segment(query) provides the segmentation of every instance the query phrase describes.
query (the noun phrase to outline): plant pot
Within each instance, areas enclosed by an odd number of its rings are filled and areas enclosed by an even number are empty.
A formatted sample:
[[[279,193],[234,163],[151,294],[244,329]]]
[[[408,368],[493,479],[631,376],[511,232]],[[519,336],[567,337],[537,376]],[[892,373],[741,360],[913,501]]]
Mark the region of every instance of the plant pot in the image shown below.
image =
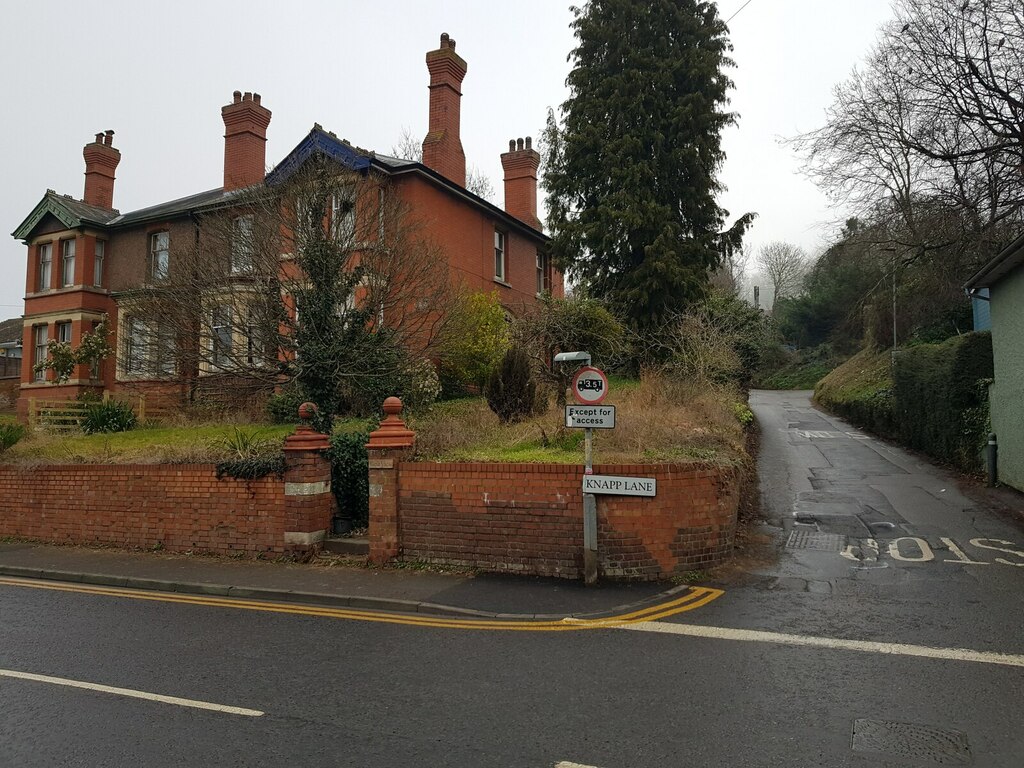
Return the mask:
[[[332,517],[332,535],[338,536],[348,534],[353,528],[353,522],[350,518],[336,517]]]

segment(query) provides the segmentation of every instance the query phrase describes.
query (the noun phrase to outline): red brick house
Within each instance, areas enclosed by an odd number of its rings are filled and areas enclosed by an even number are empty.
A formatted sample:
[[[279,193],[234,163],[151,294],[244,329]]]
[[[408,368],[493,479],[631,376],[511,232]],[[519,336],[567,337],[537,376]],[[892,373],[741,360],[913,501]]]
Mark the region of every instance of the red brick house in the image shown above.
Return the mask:
[[[115,172],[122,157],[113,144],[113,130],[98,134],[84,149],[85,185],[81,201],[50,190],[12,235],[27,245],[27,271],[23,334],[24,359],[17,410],[24,416],[29,398],[72,399],[84,391],[148,390],[172,401],[180,395],[173,363],[145,382],[130,372],[128,333],[119,328],[119,294],[159,282],[175,258],[175,244],[196,237],[196,218],[205,211],[229,204],[234,193],[285,175],[314,153],[329,156],[353,171],[386,177],[395,193],[427,224],[431,238],[445,255],[452,275],[470,290],[496,291],[509,309],[534,301],[542,292],[563,295],[562,277],[550,264],[537,210],[537,172],[540,158],[528,139],[509,142],[509,151],[501,155],[505,176],[505,209],[498,208],[466,189],[466,163],[460,139],[461,84],[468,65],[455,51],[455,41],[444,34],[438,49],[426,53],[430,94],[429,125],[420,162],[360,150],[317,126],[267,175],[265,145],[271,115],[258,94],[235,92],[232,102],[221,109],[225,128],[223,187],[122,214],[113,207]],[[49,339],[68,341],[74,346],[106,316],[110,319],[116,355],[94,369],[79,365],[68,382],[57,384],[49,371],[36,374],[32,365],[45,357]]]

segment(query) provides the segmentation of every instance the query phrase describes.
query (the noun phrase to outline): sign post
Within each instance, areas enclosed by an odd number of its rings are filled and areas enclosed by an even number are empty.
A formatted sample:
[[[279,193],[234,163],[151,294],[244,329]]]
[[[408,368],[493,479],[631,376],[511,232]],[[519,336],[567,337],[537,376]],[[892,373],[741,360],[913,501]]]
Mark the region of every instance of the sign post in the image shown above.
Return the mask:
[[[572,387],[574,398],[581,406],[575,414],[573,406],[566,406],[566,426],[583,426],[585,431],[585,451],[584,474],[588,476],[593,474],[592,456],[593,450],[593,428],[614,428],[614,408],[596,408],[608,395],[608,379],[602,371],[590,365],[591,359],[589,353],[580,352],[567,354],[563,358],[583,363],[572,379]],[[596,499],[595,494],[584,492],[583,497],[584,537],[584,583],[591,586],[597,582],[597,518]]]

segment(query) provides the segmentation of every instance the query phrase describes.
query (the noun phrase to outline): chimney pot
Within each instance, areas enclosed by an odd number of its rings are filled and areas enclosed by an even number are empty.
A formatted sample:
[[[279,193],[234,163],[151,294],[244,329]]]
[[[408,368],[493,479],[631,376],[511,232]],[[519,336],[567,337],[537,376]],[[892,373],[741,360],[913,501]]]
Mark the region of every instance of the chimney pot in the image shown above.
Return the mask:
[[[244,188],[262,182],[265,176],[266,164],[266,133],[271,117],[271,112],[260,104],[260,95],[249,92],[233,91],[233,102],[221,108],[225,128],[224,173],[224,190]]]
[[[113,210],[113,193],[116,168],[120,160],[120,152],[111,145],[114,131],[108,130],[95,134],[95,141],[84,146],[83,153],[85,164],[85,178],[84,191],[82,200],[87,204]]]
[[[509,151],[500,155],[504,172],[505,212],[540,231],[542,225],[537,215],[537,175],[540,163],[540,155],[532,146],[532,139],[528,137],[510,140]]]
[[[429,89],[430,98],[428,132],[423,141],[423,164],[463,187],[466,182],[466,170],[465,157],[460,136],[461,85],[468,68],[466,62],[454,52],[455,42],[447,33],[441,33],[439,48],[426,53],[426,62],[430,76]]]

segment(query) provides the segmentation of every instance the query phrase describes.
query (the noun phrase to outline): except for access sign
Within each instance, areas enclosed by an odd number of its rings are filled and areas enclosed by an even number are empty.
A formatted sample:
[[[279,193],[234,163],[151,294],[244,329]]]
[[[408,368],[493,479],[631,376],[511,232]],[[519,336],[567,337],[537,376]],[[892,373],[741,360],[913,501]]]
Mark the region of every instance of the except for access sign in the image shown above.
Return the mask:
[[[615,425],[615,405],[567,405],[565,409],[565,427],[577,428],[614,429]]]
[[[575,399],[581,404],[594,405],[601,403],[606,397],[608,393],[608,380],[604,372],[597,368],[589,366],[584,366],[577,371],[572,382],[572,388]]]
[[[657,482],[656,478],[644,478],[596,475],[584,475],[583,482],[583,493],[614,495],[640,496],[655,497],[656,493]]]

